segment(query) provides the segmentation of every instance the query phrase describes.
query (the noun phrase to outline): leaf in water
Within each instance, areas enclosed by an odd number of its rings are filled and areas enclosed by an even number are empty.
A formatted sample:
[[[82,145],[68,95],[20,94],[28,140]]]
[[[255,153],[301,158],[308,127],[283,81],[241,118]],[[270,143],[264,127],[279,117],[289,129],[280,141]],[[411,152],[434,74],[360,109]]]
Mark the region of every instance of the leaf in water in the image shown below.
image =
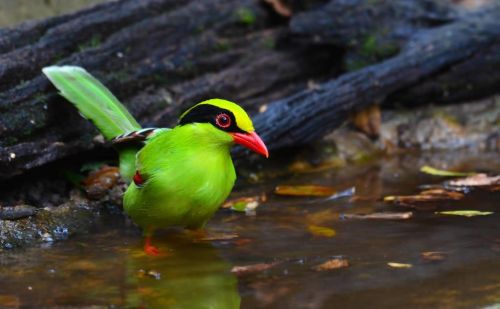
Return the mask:
[[[389,262],[386,264],[390,267],[395,268],[412,268],[413,266],[412,264],[404,263],[393,262]]]
[[[426,262],[438,262],[442,261],[446,258],[447,254],[445,252],[435,251],[429,251],[427,252],[422,252],[421,255],[422,260]]]
[[[308,227],[308,231],[315,236],[324,237],[332,237],[336,235],[336,231],[331,228],[327,227],[320,226],[314,225],[309,225]]]
[[[452,200],[458,200],[462,199],[465,195],[459,192],[445,190],[440,188],[427,190],[421,192],[417,195],[397,196],[388,196],[384,197],[384,202],[400,204],[408,206],[411,206],[415,204],[424,203],[443,201]]]
[[[240,236],[236,233],[213,233],[207,234],[209,233],[206,233],[195,236],[194,242],[216,241],[226,241],[236,239]]]
[[[331,196],[336,193],[336,190],[331,187],[312,185],[306,185],[292,186],[285,185],[281,186],[277,186],[275,189],[275,193],[279,195],[294,196],[308,196],[323,197],[327,197]]]
[[[340,217],[342,219],[359,219],[363,220],[367,219],[374,220],[402,220],[409,219],[413,216],[413,212],[379,212],[381,213],[361,214],[341,214]]]
[[[485,174],[475,174],[475,175],[464,178],[458,179],[451,181],[450,180],[447,184],[452,186],[469,187],[493,186],[500,184],[500,175],[494,176],[489,176]]]
[[[13,295],[0,295],[0,308],[20,308],[20,300],[17,296]]]
[[[343,159],[335,157],[321,162],[320,164],[312,164],[306,161],[299,160],[294,162],[289,168],[289,172],[300,173],[313,173],[340,167],[344,166],[347,162]]]
[[[455,211],[444,211],[434,212],[437,214],[448,215],[463,216],[468,217],[481,216],[490,215],[494,213],[494,212],[485,211],[469,210],[457,210]]]
[[[349,267],[349,263],[347,259],[341,258],[336,258],[327,261],[321,264],[314,267],[313,268],[314,270],[319,271],[325,271],[338,269],[342,268]]]
[[[229,208],[235,211],[240,212],[244,212],[254,210],[259,206],[259,201],[260,197],[259,196],[255,196],[253,197],[244,197],[233,199],[228,201],[222,205],[222,208]]]
[[[275,262],[271,263],[261,263],[248,265],[240,266],[234,266],[231,270],[232,273],[234,273],[239,276],[244,275],[261,272],[269,269],[279,264],[278,262]]]
[[[443,170],[437,169],[427,165],[422,167],[421,167],[420,171],[431,175],[440,176],[447,176],[451,177],[464,176],[474,175],[477,173],[473,172],[459,172]]]

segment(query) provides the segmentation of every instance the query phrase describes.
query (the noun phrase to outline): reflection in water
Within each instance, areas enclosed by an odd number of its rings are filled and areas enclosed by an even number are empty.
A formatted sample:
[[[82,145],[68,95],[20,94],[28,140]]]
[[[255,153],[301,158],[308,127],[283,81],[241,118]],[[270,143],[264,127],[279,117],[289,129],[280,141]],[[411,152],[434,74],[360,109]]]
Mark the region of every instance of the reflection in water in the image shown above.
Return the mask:
[[[116,230],[87,239],[83,242],[72,240],[66,243],[49,248],[35,248],[27,250],[22,256],[7,253],[0,256],[0,264],[2,268],[0,275],[0,308],[14,304],[30,307],[49,306],[95,305],[115,306],[130,308],[212,308],[231,309],[240,307],[240,298],[235,275],[230,272],[232,266],[219,256],[219,251],[210,244],[194,244],[191,240],[176,234],[164,240],[159,239],[158,244],[164,246],[164,252],[168,251],[166,243],[171,250],[169,256],[157,257],[150,257],[143,254],[137,235],[129,242]],[[105,240],[120,239],[124,241],[112,247],[107,247]]]
[[[128,292],[125,301],[126,305],[132,307],[159,308],[216,308],[227,309],[240,308],[240,297],[238,293],[236,277],[230,272],[231,266],[219,256],[217,250],[209,244],[198,244],[194,245],[190,242],[181,243],[169,241],[169,248],[173,249],[168,256],[155,258],[145,256],[140,247],[127,255],[126,267],[127,271],[126,288]],[[163,252],[167,252],[167,248],[162,248]]]

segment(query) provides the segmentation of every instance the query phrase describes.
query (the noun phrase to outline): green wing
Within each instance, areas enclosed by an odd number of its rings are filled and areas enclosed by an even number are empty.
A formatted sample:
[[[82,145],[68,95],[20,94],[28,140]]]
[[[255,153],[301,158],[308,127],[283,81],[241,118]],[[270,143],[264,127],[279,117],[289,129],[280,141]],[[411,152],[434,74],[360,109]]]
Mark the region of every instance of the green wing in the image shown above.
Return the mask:
[[[84,69],[76,66],[53,66],[42,68],[43,72],[67,100],[74,104],[83,116],[92,121],[104,136],[105,138],[109,140],[119,135],[141,129],[141,127],[129,112],[107,88]]]

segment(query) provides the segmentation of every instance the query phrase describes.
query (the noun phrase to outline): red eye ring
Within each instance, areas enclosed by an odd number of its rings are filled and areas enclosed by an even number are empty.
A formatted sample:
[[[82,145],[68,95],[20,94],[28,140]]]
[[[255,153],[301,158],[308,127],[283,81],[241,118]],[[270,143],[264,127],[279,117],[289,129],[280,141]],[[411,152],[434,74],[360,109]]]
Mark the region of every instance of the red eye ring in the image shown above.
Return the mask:
[[[222,128],[226,128],[230,127],[231,123],[231,119],[228,114],[222,113],[217,115],[215,121],[217,125],[218,126]]]

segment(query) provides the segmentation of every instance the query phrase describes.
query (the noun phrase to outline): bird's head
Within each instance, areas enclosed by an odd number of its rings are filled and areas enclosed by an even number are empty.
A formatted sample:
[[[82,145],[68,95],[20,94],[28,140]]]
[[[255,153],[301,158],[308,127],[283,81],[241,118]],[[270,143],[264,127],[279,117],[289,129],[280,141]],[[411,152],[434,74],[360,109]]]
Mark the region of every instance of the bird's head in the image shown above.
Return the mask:
[[[184,125],[192,123],[209,123],[218,129],[225,132],[230,135],[235,143],[242,145],[268,158],[269,154],[266,146],[255,130],[252,122],[245,110],[235,103],[221,99],[211,99],[197,104],[186,111],[182,114],[179,120],[179,125]]]

